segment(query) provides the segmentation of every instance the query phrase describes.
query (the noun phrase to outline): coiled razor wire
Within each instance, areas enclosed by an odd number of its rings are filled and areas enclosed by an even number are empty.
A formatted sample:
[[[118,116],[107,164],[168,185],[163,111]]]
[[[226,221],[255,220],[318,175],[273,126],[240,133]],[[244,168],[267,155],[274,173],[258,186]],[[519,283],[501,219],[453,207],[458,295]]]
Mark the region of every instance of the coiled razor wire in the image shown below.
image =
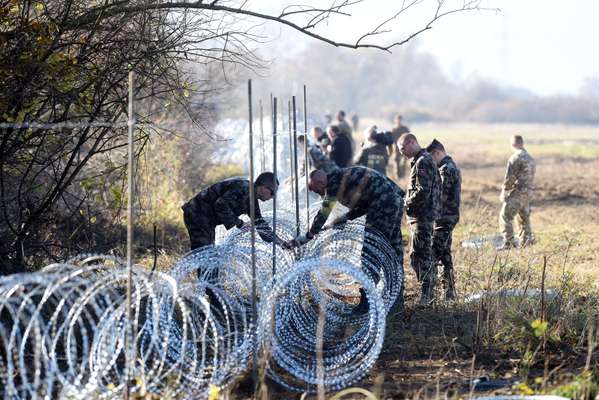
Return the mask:
[[[14,274],[0,279],[0,381],[3,398],[111,398],[122,395],[128,383],[131,393],[184,398],[207,398],[209,387],[226,388],[247,369],[254,349],[258,345],[260,362],[269,378],[290,390],[314,392],[319,386],[329,390],[337,390],[356,382],[368,372],[380,354],[385,330],[385,318],[394,303],[402,301],[403,279],[402,260],[382,235],[358,222],[346,223],[343,228],[326,230],[297,251],[277,249],[275,276],[271,244],[258,239],[255,244],[259,318],[256,328],[251,325],[251,245],[249,228],[235,229],[217,235],[217,244],[187,253],[165,273],[134,267],[132,288],[135,363],[131,382],[125,382],[125,341],[127,318],[126,299],[127,269],[124,261],[115,256],[83,254],[65,263],[49,265],[37,273]],[[296,229],[294,212],[277,209],[277,234],[284,239],[292,238]],[[358,307],[361,287],[367,301],[368,307]],[[272,224],[272,212],[263,213],[266,222]],[[319,204],[313,204],[311,215],[315,215]]]

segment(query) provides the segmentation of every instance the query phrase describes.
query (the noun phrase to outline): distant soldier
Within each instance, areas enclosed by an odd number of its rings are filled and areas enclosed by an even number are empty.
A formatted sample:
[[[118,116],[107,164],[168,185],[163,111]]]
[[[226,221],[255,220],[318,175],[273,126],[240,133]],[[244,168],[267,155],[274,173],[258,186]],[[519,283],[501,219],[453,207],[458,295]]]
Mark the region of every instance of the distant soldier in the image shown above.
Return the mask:
[[[435,162],[430,154],[420,146],[415,136],[410,133],[406,133],[399,139],[399,149],[404,156],[412,159],[411,166],[410,180],[405,201],[406,212],[411,232],[411,248],[410,261],[418,280],[421,284],[421,295],[419,305],[429,305],[432,301],[436,272],[434,268],[432,252],[432,237],[434,220],[438,217],[440,200],[440,179]]]
[[[451,250],[453,230],[459,220],[459,215],[461,188],[461,173],[458,167],[454,161],[446,152],[442,143],[434,139],[426,149],[431,155],[437,164],[441,181],[441,198],[440,215],[435,221],[433,235],[433,261],[436,268],[439,263],[443,265],[443,281],[446,300],[451,300],[455,298],[455,278]]]
[[[365,142],[362,147],[361,151],[356,160],[355,164],[364,166],[373,169],[386,176],[386,170],[389,158],[386,146],[377,142],[378,134],[376,126],[371,126],[364,132],[365,138]]]
[[[410,133],[410,131],[408,127],[402,124],[402,116],[397,114],[394,120],[394,126],[391,132],[391,134],[394,144],[389,146],[389,153],[393,155],[395,171],[398,180],[404,176],[407,169],[407,160],[403,157],[398,149],[398,142],[400,138],[403,134]]]
[[[398,257],[396,266],[399,274],[403,272],[403,247],[401,231],[401,223],[404,193],[393,181],[373,170],[359,166],[337,169],[327,174],[321,170],[315,170],[310,175],[309,189],[323,197],[322,207],[315,217],[309,230],[306,234],[299,236],[286,244],[290,246],[297,246],[305,244],[321,231],[337,201],[350,209],[348,212],[333,221],[330,226],[337,226],[364,215],[366,216],[366,230],[372,229],[381,233],[389,242],[396,252]],[[360,290],[361,294],[360,304],[357,310],[361,312],[366,310],[368,305],[364,290]],[[362,259],[373,256],[368,254],[368,247],[364,246],[362,254]],[[373,271],[376,278],[378,271]]]
[[[333,125],[338,126],[341,133],[347,136],[351,144],[352,152],[355,151],[355,145],[352,133],[353,132],[351,127],[345,118],[346,118],[346,114],[343,110],[339,110],[336,116],[336,121]]]
[[[328,151],[328,147],[331,143],[330,139],[324,130],[320,126],[316,126],[311,129],[311,134],[314,141],[320,149],[322,153],[326,155]]]
[[[328,129],[328,134],[331,139],[331,144],[329,148],[328,155],[331,160],[336,163],[337,167],[344,168],[350,166],[352,161],[353,155],[352,146],[348,136],[340,131],[339,127],[335,125],[331,125]]]
[[[244,222],[238,216],[245,215],[250,215],[249,180],[240,177],[223,180],[204,189],[182,206],[184,222],[189,234],[191,243],[191,250],[213,244],[215,240],[215,227],[223,224],[227,230],[234,227],[243,228]],[[279,243],[284,243],[274,233],[266,221],[262,218],[258,201],[269,201],[277,191],[279,182],[275,182],[274,175],[270,172],[264,172],[258,176],[254,183],[255,203],[255,219],[257,231],[262,239],[267,242],[277,241]]]
[[[351,119],[353,131],[356,132],[359,130],[359,118],[358,114],[354,112],[355,113],[352,113]]]
[[[323,154],[319,146],[312,144],[308,143],[308,156],[309,166],[314,169],[321,169],[328,173],[334,169],[338,168],[336,164],[327,156]],[[299,135],[297,139],[299,151],[303,153],[304,149],[304,135]],[[304,167],[302,164],[300,174],[303,175],[304,173]]]
[[[511,138],[511,144],[515,151],[508,161],[506,172],[500,199],[503,203],[499,219],[500,227],[503,237],[503,243],[500,247],[501,250],[515,247],[513,224],[513,220],[516,215],[520,229],[519,238],[521,246],[530,245],[534,243],[530,221],[530,203],[534,187],[535,161],[524,148],[524,144],[522,136],[516,135]]]

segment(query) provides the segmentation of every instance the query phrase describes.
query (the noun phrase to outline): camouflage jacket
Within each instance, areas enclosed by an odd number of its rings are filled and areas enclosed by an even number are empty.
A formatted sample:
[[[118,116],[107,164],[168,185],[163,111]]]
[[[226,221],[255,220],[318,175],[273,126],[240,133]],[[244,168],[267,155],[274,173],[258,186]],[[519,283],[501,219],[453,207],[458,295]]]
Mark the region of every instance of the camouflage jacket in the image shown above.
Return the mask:
[[[386,146],[376,143],[375,144],[367,143],[362,149],[356,161],[356,165],[361,165],[375,170],[381,174],[386,175],[386,171],[389,157]]]
[[[434,221],[440,215],[441,185],[440,178],[435,161],[432,157],[425,149],[421,149],[413,158],[411,165],[410,181],[408,187],[407,195],[405,200],[406,214],[410,217],[419,221],[428,222]]]
[[[440,215],[437,222],[456,223],[459,221],[459,215],[461,188],[461,173],[456,164],[450,156],[446,155],[441,161],[438,169],[441,180],[441,200]]]
[[[250,215],[249,180],[241,177],[236,177],[224,180],[202,190],[186,204],[209,215],[205,215],[215,226],[222,224],[229,230],[237,224],[241,215]],[[258,198],[255,198],[255,217],[256,229],[261,238],[265,241],[272,242],[274,237],[272,230],[261,214]]]
[[[526,150],[522,149],[515,152],[509,159],[502,190],[502,197],[504,201],[512,198],[521,197],[530,197],[534,188],[535,162]]]
[[[354,166],[349,168],[337,169],[327,174],[328,183],[321,208],[313,220],[309,233],[315,235],[320,231],[327,220],[333,208],[337,202],[349,208],[348,212],[334,222],[338,223],[355,219],[368,213],[369,209],[376,209],[393,204],[397,196],[404,197],[404,192],[390,179],[373,170],[360,166]]]

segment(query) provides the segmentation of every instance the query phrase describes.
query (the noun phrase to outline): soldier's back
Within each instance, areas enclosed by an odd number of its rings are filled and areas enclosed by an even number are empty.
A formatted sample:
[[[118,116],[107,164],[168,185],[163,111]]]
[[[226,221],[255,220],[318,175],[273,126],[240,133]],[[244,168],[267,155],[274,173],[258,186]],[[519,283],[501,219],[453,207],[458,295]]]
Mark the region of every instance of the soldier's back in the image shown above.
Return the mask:
[[[515,186],[514,191],[518,192],[521,194],[530,194],[534,188],[534,180],[536,169],[535,161],[529,153],[526,150],[522,149],[513,154],[510,159],[515,177]]]

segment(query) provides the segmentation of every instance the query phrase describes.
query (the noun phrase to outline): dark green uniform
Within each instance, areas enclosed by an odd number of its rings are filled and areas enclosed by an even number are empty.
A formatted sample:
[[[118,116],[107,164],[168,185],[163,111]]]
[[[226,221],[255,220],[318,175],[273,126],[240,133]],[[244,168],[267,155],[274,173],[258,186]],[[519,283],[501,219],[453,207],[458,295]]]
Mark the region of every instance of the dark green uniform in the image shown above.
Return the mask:
[[[386,169],[388,164],[389,158],[388,152],[386,146],[378,143],[369,143],[364,146],[361,151],[357,159],[356,164],[364,166],[373,169],[382,174],[386,176]]]
[[[434,264],[436,267],[439,263],[443,265],[443,280],[446,291],[455,292],[453,265],[451,250],[453,229],[459,220],[459,214],[461,187],[461,174],[459,169],[451,157],[447,155],[441,161],[438,167],[439,173],[441,180],[441,205],[439,218],[435,220],[433,236],[433,248]]]
[[[411,165],[410,179],[405,204],[411,232],[411,248],[410,261],[418,279],[422,284],[422,292],[429,294],[434,284],[435,273],[432,255],[432,242],[433,224],[439,213],[440,197],[440,179],[435,161],[429,153],[424,149],[414,156]]]
[[[337,169],[327,174],[328,182],[322,206],[313,221],[309,234],[313,236],[320,232],[336,202],[348,207],[349,211],[333,223],[337,224],[366,215],[366,229],[373,229],[384,235],[395,250],[398,256],[398,271],[403,272],[403,246],[401,232],[401,219],[403,211],[403,202],[404,192],[390,179],[373,170],[360,166],[348,167],[350,168]],[[364,260],[368,255],[363,252],[362,256]]]
[[[204,189],[182,206],[184,217],[184,222],[189,234],[191,243],[191,250],[213,244],[215,240],[215,227],[222,224],[228,229],[242,223],[238,216],[250,214],[249,187],[249,180],[242,178],[230,178]],[[274,239],[274,234],[266,221],[262,218],[257,197],[255,203],[255,219],[257,231],[263,240],[271,243]]]

